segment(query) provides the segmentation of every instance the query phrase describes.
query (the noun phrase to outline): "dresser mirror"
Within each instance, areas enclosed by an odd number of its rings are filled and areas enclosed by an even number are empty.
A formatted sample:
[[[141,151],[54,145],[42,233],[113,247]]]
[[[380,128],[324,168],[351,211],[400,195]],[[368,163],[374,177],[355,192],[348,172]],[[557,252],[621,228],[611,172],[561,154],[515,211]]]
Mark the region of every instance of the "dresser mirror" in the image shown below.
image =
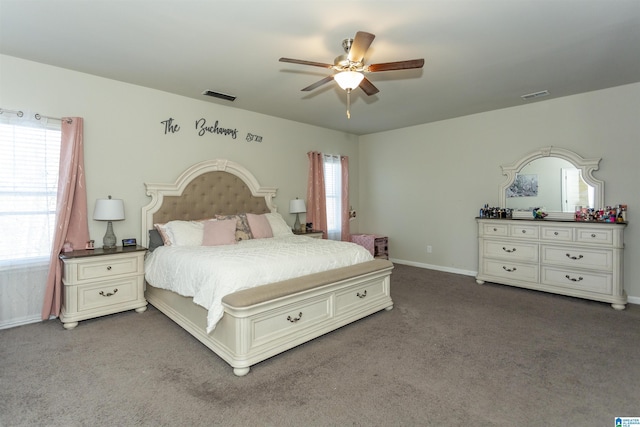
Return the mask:
[[[502,171],[506,178],[500,189],[500,206],[513,209],[513,218],[532,218],[532,208],[543,208],[548,214],[548,219],[573,219],[576,207],[593,208],[599,208],[604,207],[604,183],[592,176],[593,171],[598,169],[600,159],[586,159],[575,153],[565,149],[553,147],[544,147],[526,155],[522,158],[511,164],[501,166]]]

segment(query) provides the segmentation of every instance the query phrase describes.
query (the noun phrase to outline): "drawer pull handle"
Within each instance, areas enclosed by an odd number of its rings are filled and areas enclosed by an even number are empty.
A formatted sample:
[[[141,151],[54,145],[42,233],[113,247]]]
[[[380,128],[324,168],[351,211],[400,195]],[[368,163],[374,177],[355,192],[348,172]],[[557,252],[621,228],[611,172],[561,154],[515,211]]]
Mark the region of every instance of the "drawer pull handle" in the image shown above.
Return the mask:
[[[288,316],[287,319],[289,322],[294,323],[298,322],[301,318],[303,314],[304,313],[300,312],[297,317],[292,318],[291,316]]]
[[[107,266],[106,270],[107,269],[109,271],[113,268],[111,266]]]
[[[559,235],[559,234],[556,230],[554,233],[555,236]]]
[[[526,234],[527,231],[523,229],[522,232],[524,234]]]
[[[576,279],[577,278],[572,278],[568,275],[565,276],[565,277],[570,280],[574,282],[578,282],[583,280],[583,277],[579,277]]]
[[[516,248],[511,249],[507,249],[506,247],[501,248],[506,252],[509,253],[515,252],[516,250]]]
[[[104,297],[109,297],[115,295],[118,291],[118,289],[116,287],[113,291],[113,293],[106,293],[105,295],[104,291],[100,291],[99,294],[100,295]]]
[[[493,231],[496,232],[497,232],[497,228],[493,228]]]
[[[596,234],[591,234],[591,237],[594,238],[596,237]]]
[[[358,292],[356,295],[357,297],[361,299],[366,297],[367,295],[367,291],[365,290],[362,294]]]
[[[568,253],[565,255],[570,259],[574,260],[578,260],[583,258],[583,255],[579,255],[578,257],[574,256],[572,256]]]
[[[508,267],[503,266],[503,269],[508,272],[513,272],[517,270],[517,268],[515,267],[511,268],[513,269],[506,268]]]

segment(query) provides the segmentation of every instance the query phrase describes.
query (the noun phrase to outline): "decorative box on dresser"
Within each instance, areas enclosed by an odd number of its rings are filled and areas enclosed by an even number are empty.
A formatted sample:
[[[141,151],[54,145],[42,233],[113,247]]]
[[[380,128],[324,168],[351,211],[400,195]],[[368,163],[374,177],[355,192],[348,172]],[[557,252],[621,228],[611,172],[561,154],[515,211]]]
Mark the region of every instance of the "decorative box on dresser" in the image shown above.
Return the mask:
[[[479,256],[477,282],[482,285],[486,281],[610,303],[614,309],[621,310],[625,308],[627,297],[623,285],[624,231],[626,223],[587,222],[556,220],[488,219],[477,218]]]
[[[65,329],[75,329],[79,321],[133,309],[139,312],[144,312],[147,307],[147,302],[144,296],[144,259],[146,248],[139,246],[109,250],[101,249],[83,250],[61,253],[60,258],[63,262],[62,293],[62,307],[60,317]]]

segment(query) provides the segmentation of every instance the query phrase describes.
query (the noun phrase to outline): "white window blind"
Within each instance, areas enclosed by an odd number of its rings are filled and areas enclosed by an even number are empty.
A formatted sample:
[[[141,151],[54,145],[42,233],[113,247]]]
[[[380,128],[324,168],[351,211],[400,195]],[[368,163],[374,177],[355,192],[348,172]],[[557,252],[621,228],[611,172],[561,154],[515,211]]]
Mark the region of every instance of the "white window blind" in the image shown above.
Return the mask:
[[[48,260],[54,234],[61,134],[61,128],[58,122],[31,125],[27,120],[11,120],[0,116],[0,228],[2,235],[0,242],[0,267],[18,263]]]
[[[329,239],[336,240],[341,240],[341,205],[342,177],[340,156],[324,154],[324,161],[323,161],[325,185],[326,201],[327,223],[327,235]]]

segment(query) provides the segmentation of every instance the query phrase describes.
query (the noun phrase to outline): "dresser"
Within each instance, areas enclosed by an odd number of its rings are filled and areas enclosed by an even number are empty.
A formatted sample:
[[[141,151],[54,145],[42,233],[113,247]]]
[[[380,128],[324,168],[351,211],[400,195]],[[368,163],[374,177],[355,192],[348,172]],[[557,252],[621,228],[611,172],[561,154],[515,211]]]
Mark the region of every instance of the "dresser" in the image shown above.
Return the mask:
[[[134,309],[138,312],[144,312],[148,306],[144,294],[144,259],[146,248],[137,246],[129,248],[83,250],[62,253],[59,258],[63,261],[62,294],[62,307],[60,317],[65,329],[75,329],[79,321],[128,310]]]
[[[494,219],[477,218],[478,232],[478,249],[479,253],[477,283],[492,282],[610,303],[614,309],[621,310],[625,308],[627,298],[623,285],[624,231],[626,223],[583,222],[556,220]]]

